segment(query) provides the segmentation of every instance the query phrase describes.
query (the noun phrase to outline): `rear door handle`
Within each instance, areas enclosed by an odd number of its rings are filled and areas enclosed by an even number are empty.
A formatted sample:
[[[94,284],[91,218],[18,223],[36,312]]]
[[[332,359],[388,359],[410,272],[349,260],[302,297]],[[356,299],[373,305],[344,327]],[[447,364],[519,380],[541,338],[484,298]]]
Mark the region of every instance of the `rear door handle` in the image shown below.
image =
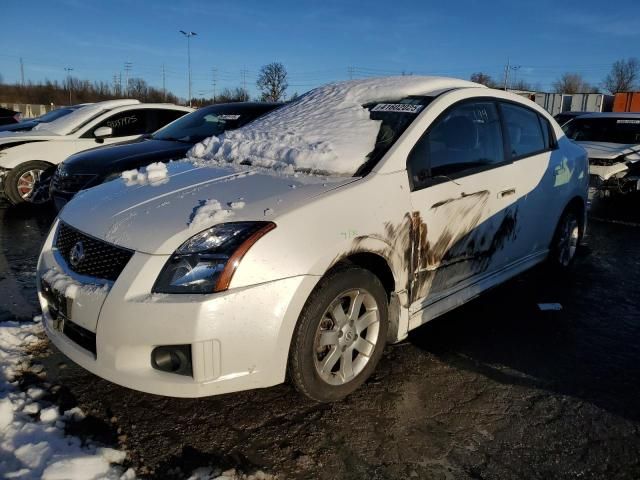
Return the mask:
[[[515,188],[512,188],[498,192],[498,198],[503,198],[508,196],[513,195],[516,193],[516,189]]]

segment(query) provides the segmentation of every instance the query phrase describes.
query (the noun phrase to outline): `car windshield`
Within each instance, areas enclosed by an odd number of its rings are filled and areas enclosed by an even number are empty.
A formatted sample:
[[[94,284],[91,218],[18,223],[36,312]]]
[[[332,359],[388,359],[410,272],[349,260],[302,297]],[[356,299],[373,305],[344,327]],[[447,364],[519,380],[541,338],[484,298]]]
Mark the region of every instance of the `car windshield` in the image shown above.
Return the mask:
[[[56,109],[49,112],[41,116],[33,119],[41,123],[50,122],[71,113],[75,109],[62,108]]]
[[[179,141],[187,143],[196,143],[201,141],[208,137],[220,135],[225,131],[235,129],[247,123],[261,114],[264,113],[265,109],[258,109],[240,108],[232,106],[213,106],[203,108],[182,117],[156,132],[151,138],[158,140],[166,140]]]
[[[375,120],[380,122],[380,128],[378,132],[374,149],[367,155],[366,160],[355,173],[356,176],[364,175],[372,169],[402,134],[417,116],[417,114],[433,100],[433,97],[421,96],[410,96],[397,101],[392,100],[364,105],[369,111],[371,120]]]
[[[563,128],[567,136],[575,141],[605,142],[623,144],[640,144],[640,115],[636,118],[623,117],[615,118],[608,117],[604,118],[577,118],[566,124]]]

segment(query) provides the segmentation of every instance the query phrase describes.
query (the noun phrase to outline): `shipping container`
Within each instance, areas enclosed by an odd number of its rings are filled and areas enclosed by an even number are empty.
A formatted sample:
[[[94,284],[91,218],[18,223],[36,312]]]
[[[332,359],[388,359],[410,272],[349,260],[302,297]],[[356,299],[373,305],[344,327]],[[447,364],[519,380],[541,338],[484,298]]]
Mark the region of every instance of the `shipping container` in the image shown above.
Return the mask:
[[[579,93],[572,95],[570,111],[583,112],[608,112],[612,111],[614,100],[614,95],[609,95],[594,93]]]
[[[563,112],[571,110],[571,104],[572,96],[563,94],[551,93],[536,93],[534,101],[549,112],[553,116]]]
[[[640,112],[640,92],[622,92],[615,95],[613,110],[615,112]]]

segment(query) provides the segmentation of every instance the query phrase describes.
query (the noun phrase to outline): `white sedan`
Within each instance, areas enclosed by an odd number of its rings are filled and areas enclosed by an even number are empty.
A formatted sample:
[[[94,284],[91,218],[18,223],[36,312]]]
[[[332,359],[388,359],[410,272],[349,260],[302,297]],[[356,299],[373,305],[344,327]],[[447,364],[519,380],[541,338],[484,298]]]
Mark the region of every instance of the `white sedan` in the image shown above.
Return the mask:
[[[449,78],[407,76],[344,82],[319,88],[240,129],[207,139],[193,148],[188,161],[125,172],[122,178],[81,193],[64,208],[46,240],[38,264],[38,286],[45,327],[52,342],[72,360],[99,376],[134,389],[168,396],[196,397],[270,386],[290,378],[299,391],[318,402],[342,399],[365,381],[381,358],[385,343],[402,341],[409,331],[545,260],[559,269],[569,266],[586,225],[588,170],[586,151],[569,140],[546,111],[520,96]]]
[[[0,193],[14,205],[25,202],[39,203],[47,200],[46,187],[41,191],[37,188],[42,174],[75,153],[104,145],[134,140],[145,134],[152,133],[194,109],[168,104],[141,104],[138,100],[128,99],[100,102],[82,107],[69,114],[51,122],[38,125],[31,131],[23,132],[8,132],[0,133]]]

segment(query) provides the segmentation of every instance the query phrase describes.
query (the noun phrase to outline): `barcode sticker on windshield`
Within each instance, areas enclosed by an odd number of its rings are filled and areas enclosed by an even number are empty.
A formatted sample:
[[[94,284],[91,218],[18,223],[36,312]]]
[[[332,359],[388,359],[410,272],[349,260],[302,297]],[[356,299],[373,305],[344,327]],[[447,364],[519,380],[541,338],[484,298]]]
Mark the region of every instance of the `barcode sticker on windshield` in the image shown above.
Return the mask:
[[[622,124],[640,124],[640,118],[639,120],[629,119],[620,119],[615,123]]]
[[[375,112],[389,112],[410,113],[415,114],[419,112],[423,107],[423,105],[403,104],[378,104],[370,111]]]
[[[221,114],[223,115],[218,115],[218,118],[222,120],[237,120],[242,116],[238,114]]]

